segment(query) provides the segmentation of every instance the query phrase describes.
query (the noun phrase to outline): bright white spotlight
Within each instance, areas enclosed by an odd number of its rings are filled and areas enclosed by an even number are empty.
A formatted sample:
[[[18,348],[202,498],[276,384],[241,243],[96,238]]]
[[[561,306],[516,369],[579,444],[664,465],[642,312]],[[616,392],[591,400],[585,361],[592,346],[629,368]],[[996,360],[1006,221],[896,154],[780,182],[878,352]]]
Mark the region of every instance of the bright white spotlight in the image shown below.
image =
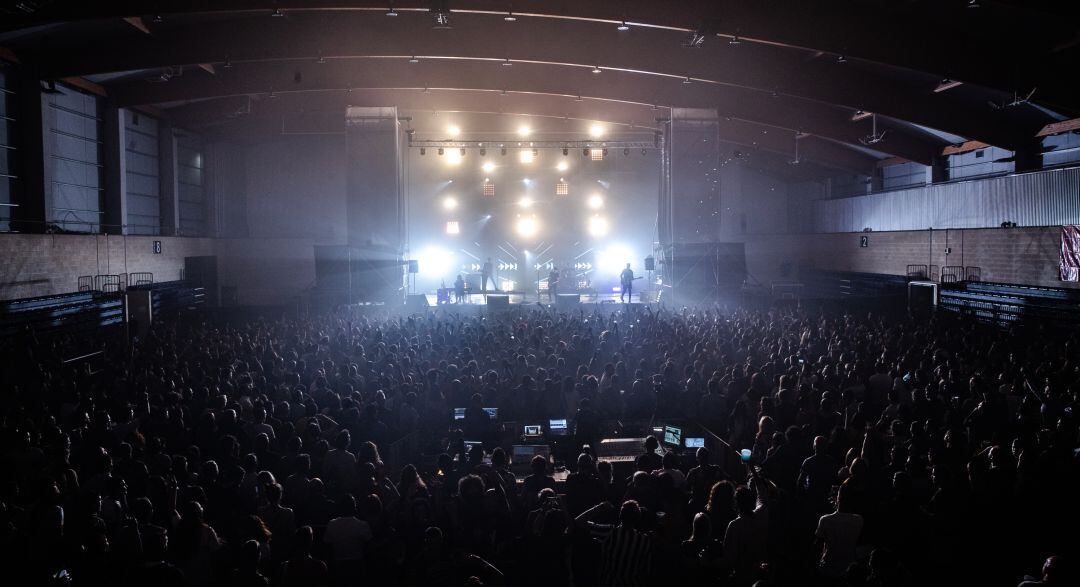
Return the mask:
[[[534,159],[533,149],[521,149],[519,153],[519,159],[521,163],[526,164],[531,164]]]
[[[599,138],[603,135],[605,130],[603,126],[599,124],[592,124],[589,129],[589,133],[592,138]]]
[[[588,207],[592,209],[599,209],[603,207],[603,198],[598,194],[593,194],[588,198],[587,203]]]
[[[454,265],[453,262],[453,253],[444,249],[432,246],[424,249],[417,255],[416,260],[418,261],[420,274],[433,277],[441,277],[446,275]]]
[[[568,168],[568,163],[565,161],[560,161],[557,165],[557,170],[560,171],[566,171]]]
[[[520,125],[517,131],[520,137],[526,137],[531,134],[531,130],[529,126],[525,125]]]
[[[530,208],[533,204],[532,198],[525,196],[520,199],[518,203],[520,207],[525,208]]]
[[[461,128],[456,125],[451,125],[447,127],[448,134],[452,137],[458,137],[461,133]]]
[[[460,164],[462,160],[462,155],[461,150],[452,148],[445,151],[445,160],[448,165],[455,166]]]
[[[448,221],[446,224],[446,234],[451,235],[455,235],[460,234],[460,226],[459,221]]]
[[[482,164],[482,170],[486,173],[490,173],[494,171],[496,166],[493,162],[488,161]]]
[[[596,269],[600,272],[605,274],[618,275],[625,267],[626,263],[632,262],[633,256],[632,252],[626,247],[622,245],[612,245],[605,249],[598,251],[595,258],[596,264]]]
[[[590,217],[588,223],[588,231],[591,236],[598,237],[606,235],[609,227],[606,218],[595,215]]]
[[[536,235],[539,229],[538,223],[535,217],[530,216],[519,218],[516,224],[516,230],[519,236],[526,238],[530,238]]]
[[[451,197],[446,197],[443,201],[443,208],[446,210],[453,210],[457,208],[459,202],[455,198]]]

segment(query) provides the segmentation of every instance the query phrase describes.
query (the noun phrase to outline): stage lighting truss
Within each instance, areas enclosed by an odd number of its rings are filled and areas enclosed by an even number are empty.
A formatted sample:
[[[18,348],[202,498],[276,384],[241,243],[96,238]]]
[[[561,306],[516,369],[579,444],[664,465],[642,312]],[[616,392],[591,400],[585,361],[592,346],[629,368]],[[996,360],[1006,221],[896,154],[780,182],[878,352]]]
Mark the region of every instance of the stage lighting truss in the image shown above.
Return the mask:
[[[598,142],[593,140],[569,141],[541,141],[522,142],[521,150],[530,150],[537,157],[540,150],[554,150],[568,155],[570,149],[581,149],[585,157],[605,156],[607,149],[659,150],[659,143],[654,140],[643,141],[637,140],[618,140]],[[412,148],[435,149],[478,150],[492,146],[492,140],[417,140],[410,137],[408,145]],[[500,155],[506,155],[508,149],[506,145],[500,145]]]

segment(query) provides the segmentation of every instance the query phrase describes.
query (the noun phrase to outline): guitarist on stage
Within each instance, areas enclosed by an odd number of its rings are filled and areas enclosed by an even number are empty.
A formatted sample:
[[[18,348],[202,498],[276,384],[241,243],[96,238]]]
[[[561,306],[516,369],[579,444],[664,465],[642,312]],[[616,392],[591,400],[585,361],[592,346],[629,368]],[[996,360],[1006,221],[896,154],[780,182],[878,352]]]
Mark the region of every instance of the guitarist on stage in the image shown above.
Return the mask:
[[[620,274],[621,283],[620,302],[628,301],[632,303],[632,296],[633,282],[635,279],[630,263],[626,263],[626,267]]]

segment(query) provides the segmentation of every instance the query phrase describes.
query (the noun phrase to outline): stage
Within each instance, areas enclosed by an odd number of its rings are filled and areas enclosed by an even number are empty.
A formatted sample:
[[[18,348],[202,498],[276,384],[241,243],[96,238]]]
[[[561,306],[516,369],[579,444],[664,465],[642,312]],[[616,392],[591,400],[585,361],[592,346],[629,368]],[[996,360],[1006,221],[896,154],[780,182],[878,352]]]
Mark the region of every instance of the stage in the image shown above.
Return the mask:
[[[487,306],[489,296],[506,296],[510,305],[536,304],[539,300],[542,305],[558,305],[555,299],[549,299],[546,293],[541,293],[539,299],[535,292],[526,293],[521,291],[505,292],[490,291],[486,293],[466,294],[464,303],[439,303],[439,296],[435,293],[423,293],[429,306],[453,307],[458,306]],[[580,298],[580,304],[601,305],[621,305],[618,293],[603,294],[591,293],[581,293]],[[645,292],[632,294],[629,301],[624,303],[639,304],[654,301],[655,295]]]

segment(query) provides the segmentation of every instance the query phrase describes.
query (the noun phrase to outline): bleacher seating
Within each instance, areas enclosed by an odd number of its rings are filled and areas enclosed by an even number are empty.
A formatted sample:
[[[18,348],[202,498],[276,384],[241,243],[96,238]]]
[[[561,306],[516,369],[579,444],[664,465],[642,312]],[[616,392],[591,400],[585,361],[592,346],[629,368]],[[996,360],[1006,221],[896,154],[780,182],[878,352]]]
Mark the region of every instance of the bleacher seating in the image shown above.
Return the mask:
[[[129,286],[128,290],[147,290],[151,291],[152,309],[155,315],[164,312],[174,312],[184,309],[192,309],[203,304],[205,300],[205,289],[200,287],[191,287],[184,281],[169,281]]]
[[[823,271],[812,272],[805,281],[806,285],[806,297],[823,298],[838,298],[861,299],[892,297],[901,298],[906,295],[907,277],[899,275],[853,272]]]
[[[938,305],[939,310],[973,316],[983,321],[1006,325],[1024,321],[1038,320],[1052,324],[1074,327],[1080,323],[1080,290],[985,282],[965,282],[954,284],[944,285],[940,291]]]
[[[61,330],[76,331],[108,326],[122,323],[124,319],[124,302],[121,294],[105,294],[97,292],[78,292],[72,293],[4,301],[0,302],[0,336],[9,336],[29,328],[40,334]]]

